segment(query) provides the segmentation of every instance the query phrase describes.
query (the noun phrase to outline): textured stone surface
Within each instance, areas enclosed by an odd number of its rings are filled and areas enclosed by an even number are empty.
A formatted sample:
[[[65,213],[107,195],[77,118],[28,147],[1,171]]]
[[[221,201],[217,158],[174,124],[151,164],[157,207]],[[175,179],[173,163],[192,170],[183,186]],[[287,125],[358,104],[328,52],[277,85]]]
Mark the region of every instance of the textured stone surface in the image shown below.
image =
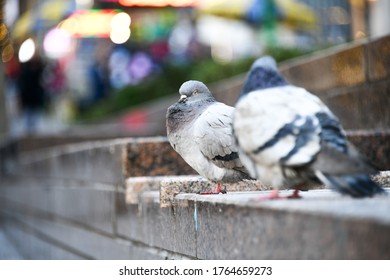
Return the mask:
[[[256,202],[250,201],[260,193],[231,193],[224,196],[200,196],[188,194],[179,194],[175,199],[194,201],[187,204],[195,214],[197,223],[197,257],[201,259],[389,259],[390,240],[387,236],[390,232],[390,219],[388,214],[390,210],[389,197],[379,197],[371,199],[362,199],[358,200],[340,196],[327,190],[314,190],[302,194],[304,198],[300,200],[283,200]]]
[[[370,81],[377,81],[383,79],[388,79],[390,75],[390,35],[385,37],[381,38],[367,44],[366,48],[367,60],[367,71]]]
[[[80,180],[97,182],[119,184],[123,184],[124,178],[124,174],[123,158],[125,151],[125,146],[123,141],[101,141],[67,145],[60,147],[50,148],[43,150],[39,150],[21,155],[15,174],[23,176],[49,177],[63,179],[71,178]]]
[[[3,229],[11,235],[12,241],[16,244],[16,248],[22,251],[22,257],[29,259],[140,259],[144,260],[173,259],[188,259],[188,257],[158,248],[154,248],[139,242],[134,242],[119,237],[106,235],[92,231],[82,226],[66,222],[60,219],[53,219],[47,216],[25,215],[17,211],[7,212],[0,211],[2,216],[7,218]]]
[[[192,221],[192,212],[188,212],[188,208],[177,209],[171,208],[167,208],[161,209],[159,201],[159,192],[146,192],[141,195],[139,204],[122,205],[121,211],[117,211],[117,225],[118,235],[139,242],[146,244],[151,247],[155,247],[191,257],[195,257],[196,241],[193,229],[194,225]]]
[[[126,184],[124,193],[125,199],[125,203],[128,204],[138,204],[140,199],[143,192],[150,191],[159,191],[161,184],[161,182],[165,176],[147,176],[143,177],[130,177],[126,179]]]
[[[177,201],[175,200],[175,196],[181,193],[190,193],[195,194],[201,191],[212,191],[215,187],[215,183],[209,181],[200,176],[168,176],[146,177],[142,177],[128,178],[126,182],[126,190],[122,191],[117,205],[123,205],[125,210],[127,204],[138,204],[142,202],[143,195],[145,192],[158,191],[160,192],[160,207],[164,208],[174,206]],[[270,190],[271,188],[256,180],[244,180],[240,182],[229,184],[222,184],[222,188],[228,192],[244,192],[251,191]],[[374,178],[380,182],[387,182],[388,176],[389,178],[388,172],[382,172]],[[324,188],[323,184],[317,186],[313,186],[312,189]],[[390,183],[385,185],[390,187]],[[117,208],[118,212],[122,211]]]
[[[95,229],[109,233],[113,233],[115,209],[115,189],[113,186],[96,183],[91,183],[87,184],[76,180],[63,181],[59,180],[47,179],[35,180],[25,180],[31,185],[24,185],[20,181],[15,184],[5,185],[1,191],[7,195],[1,195],[0,198],[7,200],[16,207],[29,211],[43,213],[53,215],[73,221]]]
[[[331,95],[332,91],[322,100],[327,104],[330,109],[339,119],[345,129],[353,130],[354,129],[382,129],[390,127],[390,113],[388,109],[390,105],[389,91],[390,89],[390,81],[385,81],[368,86],[366,85],[361,87],[342,90],[343,91],[337,91]]]
[[[54,244],[41,239],[35,233],[32,229],[20,223],[14,219],[8,219],[4,227],[4,230],[10,240],[14,244],[18,251],[22,256],[23,259],[48,260],[53,260],[57,259],[64,260],[70,259],[72,260],[85,259],[73,252],[68,251]]]
[[[16,247],[11,243],[4,231],[4,226],[5,225],[0,222],[0,249],[1,247],[0,254],[0,260],[18,260],[23,259],[23,258]],[[1,218],[0,216],[0,220],[1,222]]]
[[[183,175],[181,176],[164,176],[142,177],[131,177],[126,180],[125,199],[125,204],[138,204],[142,196],[142,193],[152,191],[160,191],[160,207],[170,207],[173,205],[175,196],[180,193],[198,193],[202,191],[211,191],[215,189],[216,184],[200,176],[188,175]],[[228,184],[221,184],[222,188],[228,192],[235,191],[247,191],[266,190],[270,189],[259,181],[253,180],[244,180],[240,182]]]
[[[173,177],[161,177],[160,186],[160,207],[171,207],[175,202],[174,198],[177,194],[182,193],[198,193],[202,191],[211,191],[215,189],[216,184],[212,182],[207,180],[200,176],[177,176]],[[222,188],[228,192],[241,191],[247,191],[266,190],[270,189],[259,181],[255,180],[245,180],[236,183],[226,184],[221,184]]]
[[[28,258],[61,258],[59,251],[51,246],[58,247],[84,258],[118,259],[123,258],[135,259],[186,258],[215,259],[377,259],[387,258],[390,225],[389,206],[389,196],[369,199],[351,199],[327,190],[314,190],[302,193],[303,199],[255,202],[253,199],[268,192],[230,192],[226,194],[206,196],[180,193],[175,198],[175,202],[171,208],[160,208],[159,195],[157,191],[146,191],[139,194],[140,198],[139,204],[126,204],[124,195],[117,195],[124,200],[116,213],[116,229],[113,236],[92,231],[81,223],[73,224],[66,220],[49,216],[40,217],[30,211],[25,212],[21,207],[12,208],[8,201],[6,216],[6,221],[18,221],[23,225],[8,227],[10,235],[15,232],[15,237],[23,246]],[[384,184],[390,185],[389,172],[384,172],[378,179]],[[34,244],[28,245],[31,240]],[[62,255],[66,258],[71,256]]]
[[[365,156],[369,162],[375,166],[380,170],[390,170],[390,129],[385,130],[371,131],[349,131],[347,134],[349,140],[357,147],[361,154]]]
[[[166,137],[154,137],[152,138],[143,138],[137,139],[135,138],[131,139],[127,145],[126,172],[126,177],[150,176],[173,175],[182,175],[197,174],[181,157],[180,155],[175,152],[168,142]]]
[[[334,88],[347,87],[354,86],[362,84],[366,81],[365,77],[364,58],[364,46],[362,45],[353,44],[352,46],[341,50],[339,49],[330,49],[320,54],[312,54],[302,59],[282,64],[280,68],[282,73],[292,84],[303,87],[315,93],[319,94],[326,90]]]

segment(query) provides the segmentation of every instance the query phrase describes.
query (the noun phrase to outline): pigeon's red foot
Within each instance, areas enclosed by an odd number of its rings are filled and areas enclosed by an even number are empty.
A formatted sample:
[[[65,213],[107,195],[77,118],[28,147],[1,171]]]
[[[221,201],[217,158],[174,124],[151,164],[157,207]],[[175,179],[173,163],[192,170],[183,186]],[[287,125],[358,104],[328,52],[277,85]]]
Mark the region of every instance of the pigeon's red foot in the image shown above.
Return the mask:
[[[299,189],[295,189],[293,193],[294,194],[292,194],[286,197],[289,199],[300,199],[303,197],[299,195]]]
[[[254,199],[252,200],[257,201],[262,201],[278,199],[284,198],[284,197],[279,195],[279,191],[277,190],[273,190],[269,195],[261,196]]]
[[[298,194],[299,192],[298,188],[297,190],[296,188],[293,193],[294,194],[292,194],[288,196],[282,196],[280,195],[278,190],[273,190],[269,195],[263,196],[258,197],[253,200],[256,201],[262,201],[280,199],[296,199],[303,198]]]
[[[218,194],[220,193],[225,194],[227,193],[226,190],[221,189],[221,186],[218,182],[217,186],[214,191],[212,191],[206,192],[208,191],[199,192],[200,195],[209,195]]]

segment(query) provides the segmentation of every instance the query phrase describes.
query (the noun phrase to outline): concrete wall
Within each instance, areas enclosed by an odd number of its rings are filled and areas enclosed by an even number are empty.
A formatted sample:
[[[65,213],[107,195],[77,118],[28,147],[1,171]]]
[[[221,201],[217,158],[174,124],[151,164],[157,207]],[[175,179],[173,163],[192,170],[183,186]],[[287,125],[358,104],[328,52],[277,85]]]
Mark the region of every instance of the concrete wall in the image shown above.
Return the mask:
[[[88,142],[68,145],[21,154],[6,175],[1,176],[0,193],[0,226],[4,227],[8,237],[24,257],[34,259],[151,259],[161,259],[174,257],[176,253],[164,250],[149,243],[142,242],[136,238],[127,237],[126,228],[136,229],[130,217],[139,218],[140,204],[126,205],[126,186],[125,175],[140,176],[184,173],[191,170],[173,150],[166,150],[169,145],[165,138],[136,139]],[[165,158],[167,162],[176,162],[175,166],[161,165],[161,158]],[[152,205],[159,210],[159,203]],[[140,172],[146,163],[148,168]],[[156,232],[150,231],[149,235]]]
[[[358,200],[344,197],[325,189],[312,190],[302,194],[304,198],[298,201],[283,200],[279,201],[258,202],[253,200],[261,194],[257,191],[269,189],[255,181],[248,181],[223,186],[229,191],[227,195],[201,196],[195,192],[214,188],[213,184],[194,174],[178,155],[167,149],[169,144],[165,138],[158,137],[78,143],[29,153],[20,156],[11,173],[1,178],[0,193],[0,226],[24,258],[31,259],[386,259],[390,257],[390,196]],[[386,186],[390,186],[390,175],[387,171],[376,179]]]

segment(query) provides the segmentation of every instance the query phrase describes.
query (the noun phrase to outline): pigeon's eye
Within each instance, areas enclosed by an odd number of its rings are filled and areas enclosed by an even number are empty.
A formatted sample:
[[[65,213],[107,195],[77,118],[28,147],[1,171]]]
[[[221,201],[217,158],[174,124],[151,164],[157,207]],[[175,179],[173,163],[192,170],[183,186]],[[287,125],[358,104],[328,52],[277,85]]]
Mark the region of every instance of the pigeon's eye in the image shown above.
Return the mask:
[[[192,95],[194,95],[198,94],[198,90],[194,90],[192,93]]]

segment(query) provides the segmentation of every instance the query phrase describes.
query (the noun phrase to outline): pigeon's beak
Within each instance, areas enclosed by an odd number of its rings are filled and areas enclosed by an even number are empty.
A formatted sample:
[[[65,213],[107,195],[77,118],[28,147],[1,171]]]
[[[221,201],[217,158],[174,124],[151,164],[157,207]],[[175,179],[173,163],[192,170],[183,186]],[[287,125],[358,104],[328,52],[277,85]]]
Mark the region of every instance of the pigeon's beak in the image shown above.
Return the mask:
[[[187,98],[187,96],[185,95],[181,95],[180,98],[180,100],[183,100]]]

